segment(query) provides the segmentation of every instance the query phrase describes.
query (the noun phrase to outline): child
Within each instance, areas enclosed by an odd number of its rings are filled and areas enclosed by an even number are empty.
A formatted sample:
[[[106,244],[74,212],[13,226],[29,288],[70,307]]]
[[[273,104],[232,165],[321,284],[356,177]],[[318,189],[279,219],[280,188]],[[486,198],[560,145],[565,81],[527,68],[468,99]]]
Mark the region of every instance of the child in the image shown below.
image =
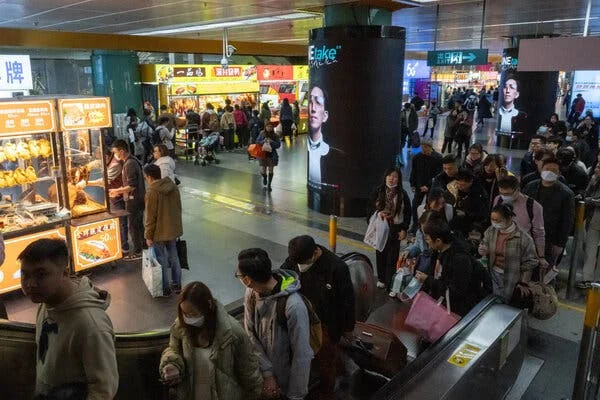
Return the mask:
[[[21,280],[23,292],[35,303],[40,304],[37,314],[36,329],[36,382],[35,395],[44,398],[57,398],[62,393],[74,393],[74,398],[99,399],[112,399],[117,391],[119,378],[115,352],[113,326],[105,311],[109,305],[109,296],[107,292],[95,289],[86,277],[76,280],[70,279],[69,266],[69,256],[66,243],[59,239],[40,239],[28,245],[18,257],[21,267]]]

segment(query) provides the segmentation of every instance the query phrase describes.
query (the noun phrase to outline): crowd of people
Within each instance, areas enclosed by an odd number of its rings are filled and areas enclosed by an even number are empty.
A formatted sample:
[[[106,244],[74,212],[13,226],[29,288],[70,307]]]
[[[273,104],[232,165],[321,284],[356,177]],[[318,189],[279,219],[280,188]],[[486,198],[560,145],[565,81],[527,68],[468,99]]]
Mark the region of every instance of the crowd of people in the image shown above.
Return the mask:
[[[226,311],[204,283],[195,281],[186,285],[180,294],[175,312],[177,316],[171,328],[169,345],[163,352],[157,367],[162,381],[174,390],[178,399],[279,399],[302,400],[308,395],[311,371],[314,366],[319,372],[318,396],[322,399],[334,398],[334,390],[341,363],[341,344],[351,339],[355,323],[354,291],[348,267],[342,259],[324,247],[317,245],[311,236],[298,236],[289,241],[287,258],[280,269],[274,269],[266,251],[257,247],[240,251],[234,275],[246,289],[244,297],[244,316],[242,325]],[[40,239],[28,245],[18,257],[22,267],[22,285],[24,293],[35,303],[40,304],[36,322],[36,399],[74,398],[113,399],[119,386],[119,377],[112,324],[106,310],[110,304],[110,294],[93,286],[87,276],[72,280],[69,270],[69,256],[66,244],[62,239]],[[175,202],[177,197],[165,188],[168,178],[157,180],[160,170],[156,165],[149,165],[143,169],[153,191],[171,193]],[[155,182],[161,182],[159,187],[153,188]]]

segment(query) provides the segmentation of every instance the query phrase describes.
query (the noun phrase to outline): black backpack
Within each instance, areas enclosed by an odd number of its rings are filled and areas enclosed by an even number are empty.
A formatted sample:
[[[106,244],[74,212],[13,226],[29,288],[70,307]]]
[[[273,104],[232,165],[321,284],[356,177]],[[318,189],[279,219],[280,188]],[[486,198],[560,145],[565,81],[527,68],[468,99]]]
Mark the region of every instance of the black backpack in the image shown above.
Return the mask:
[[[477,300],[480,301],[487,296],[493,292],[493,286],[490,271],[476,258],[471,255],[471,261],[473,268],[473,273],[472,278],[477,286],[479,290],[479,293],[477,293]]]

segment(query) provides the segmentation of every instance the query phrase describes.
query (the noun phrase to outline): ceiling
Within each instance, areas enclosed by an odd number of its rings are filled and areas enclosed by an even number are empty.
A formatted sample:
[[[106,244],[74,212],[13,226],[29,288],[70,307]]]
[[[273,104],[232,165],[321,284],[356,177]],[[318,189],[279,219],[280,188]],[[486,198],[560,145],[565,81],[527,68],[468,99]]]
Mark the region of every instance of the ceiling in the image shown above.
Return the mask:
[[[95,33],[134,33],[256,18],[263,16],[276,16],[304,10],[315,12],[314,16],[297,20],[287,20],[229,28],[229,40],[233,41],[297,44],[306,44],[309,30],[323,25],[320,12],[325,5],[352,3],[347,0],[231,0],[214,1],[167,0],[0,0],[0,28],[20,28]],[[510,47],[510,36],[540,37],[546,35],[581,35],[583,31],[587,0],[487,0],[483,47],[498,55],[504,47]],[[439,4],[439,21],[437,33],[438,48],[478,48],[480,43],[483,1],[459,0],[440,0],[420,7],[406,8],[393,13],[393,25],[404,26],[407,30],[407,51],[419,52],[433,49],[436,33],[436,11]],[[592,0],[589,35],[600,35],[600,0]],[[217,29],[173,35],[177,37],[221,40],[222,29]]]

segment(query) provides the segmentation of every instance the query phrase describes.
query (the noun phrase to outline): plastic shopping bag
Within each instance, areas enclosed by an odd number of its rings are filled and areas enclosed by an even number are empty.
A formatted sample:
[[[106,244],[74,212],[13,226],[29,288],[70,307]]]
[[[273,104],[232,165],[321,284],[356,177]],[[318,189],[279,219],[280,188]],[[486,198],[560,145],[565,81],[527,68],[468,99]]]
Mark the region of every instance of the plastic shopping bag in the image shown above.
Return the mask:
[[[143,250],[142,265],[142,278],[152,297],[157,297],[162,296],[163,292],[162,283],[162,268],[156,256],[155,250],[151,247]]]
[[[389,226],[386,220],[379,217],[379,212],[375,212],[370,218],[368,227],[363,242],[374,248],[378,251],[383,251],[388,238],[389,232]]]
[[[410,282],[413,277],[412,273],[408,267],[401,267],[394,276],[391,292],[397,293],[401,293]]]
[[[450,305],[447,310],[441,303],[443,301],[443,297],[437,302],[430,296],[424,292],[420,292],[415,296],[405,322],[405,325],[413,328],[420,332],[421,336],[428,341],[433,343],[445,334],[460,320],[460,316],[455,314],[450,311]],[[446,295],[448,299],[448,290]]]

